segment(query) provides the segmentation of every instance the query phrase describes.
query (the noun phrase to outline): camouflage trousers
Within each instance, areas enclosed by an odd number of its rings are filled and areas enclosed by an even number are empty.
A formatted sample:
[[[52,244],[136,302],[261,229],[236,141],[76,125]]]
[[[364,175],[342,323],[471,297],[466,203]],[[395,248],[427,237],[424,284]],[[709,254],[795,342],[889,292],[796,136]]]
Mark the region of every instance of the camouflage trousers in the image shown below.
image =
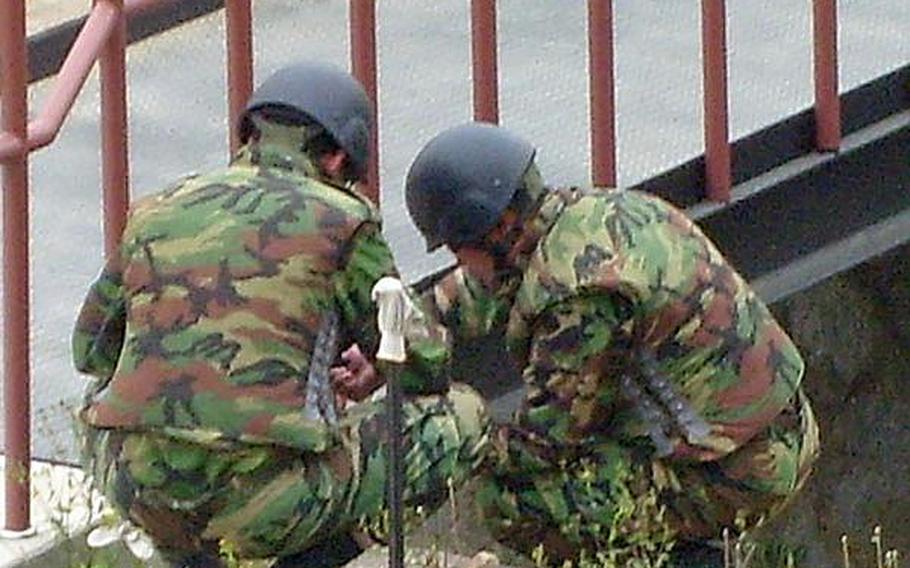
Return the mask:
[[[605,549],[618,550],[627,547],[634,556],[636,542],[645,547],[658,541],[689,541],[697,543],[720,538],[725,527],[735,533],[757,526],[781,509],[805,482],[818,453],[818,429],[808,400],[800,394],[797,401],[764,431],[736,451],[714,462],[686,462],[670,459],[652,460],[650,450],[609,441],[579,456],[558,459],[558,453],[530,447],[528,441],[505,430],[494,441],[496,455],[477,499],[495,537],[506,545],[529,554],[541,545],[549,560],[575,559],[583,552],[590,556]]]
[[[164,554],[175,557],[198,553],[211,554],[228,551],[240,558],[287,557],[364,523],[376,523],[386,510],[387,442],[385,399],[376,399],[350,407],[342,420],[341,444],[323,453],[301,453],[291,448],[233,443],[219,446],[191,443],[152,432],[138,433],[93,429],[88,432],[88,460],[97,485],[124,516],[145,530]],[[482,461],[489,431],[483,400],[469,388],[455,385],[447,395],[408,399],[403,406],[406,482],[404,497],[407,506],[436,506],[447,497],[450,485],[464,482]]]

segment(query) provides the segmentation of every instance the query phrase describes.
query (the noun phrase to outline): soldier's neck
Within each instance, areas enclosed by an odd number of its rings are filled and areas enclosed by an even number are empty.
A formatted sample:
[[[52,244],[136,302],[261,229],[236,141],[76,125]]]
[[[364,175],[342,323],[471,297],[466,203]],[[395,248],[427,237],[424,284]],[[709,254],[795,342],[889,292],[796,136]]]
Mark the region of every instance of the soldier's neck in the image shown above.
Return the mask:
[[[291,171],[340,187],[344,186],[343,181],[331,179],[322,172],[315,157],[302,149],[309,135],[305,127],[282,125],[265,121],[256,121],[259,136],[242,147],[231,164],[258,166],[264,168],[277,168]]]

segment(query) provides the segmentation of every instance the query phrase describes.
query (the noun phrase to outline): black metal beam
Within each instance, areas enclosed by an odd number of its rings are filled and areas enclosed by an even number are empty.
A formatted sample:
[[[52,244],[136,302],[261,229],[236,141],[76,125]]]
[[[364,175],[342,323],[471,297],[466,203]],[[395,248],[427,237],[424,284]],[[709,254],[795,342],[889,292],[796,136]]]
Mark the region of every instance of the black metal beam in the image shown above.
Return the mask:
[[[734,184],[739,184],[814,151],[814,135],[815,125],[813,109],[809,108],[734,142],[732,153],[732,172]],[[841,96],[842,131],[845,136],[858,131],[910,107],[910,63],[892,72],[853,89]],[[650,192],[660,196],[679,206],[688,207],[700,202],[704,197],[704,157],[700,156],[645,181],[631,188]]]
[[[29,82],[34,82],[56,74],[60,68],[87,17],[85,15],[61,23],[30,36],[27,41],[29,66]],[[128,19],[128,42],[133,43],[215,11],[223,7],[224,0],[195,0],[191,2],[183,0],[166,0],[153,7],[145,9]]]
[[[749,197],[697,219],[698,223],[744,277],[750,280],[784,268],[789,264],[834,243],[863,231],[910,208],[910,124],[862,144],[759,191]]]

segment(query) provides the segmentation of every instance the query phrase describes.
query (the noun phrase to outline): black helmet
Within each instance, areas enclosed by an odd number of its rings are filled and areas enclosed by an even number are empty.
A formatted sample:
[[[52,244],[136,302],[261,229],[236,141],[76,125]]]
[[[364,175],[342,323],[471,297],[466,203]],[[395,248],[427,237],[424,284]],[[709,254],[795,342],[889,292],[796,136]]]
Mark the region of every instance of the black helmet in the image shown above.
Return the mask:
[[[411,217],[427,241],[427,250],[431,251],[444,244],[454,246],[475,242],[493,228],[517,191],[524,173],[534,158],[535,150],[532,145],[506,130],[490,124],[468,123],[444,131],[431,140],[419,153],[410,167],[406,183],[406,202]]]
[[[334,66],[322,63],[304,62],[281,68],[269,77],[253,92],[239,123],[239,138],[245,142],[253,128],[248,114],[261,108],[274,105],[287,107],[305,114],[328,131],[338,144],[349,156],[354,174],[359,180],[364,175],[369,149],[369,135],[372,124],[371,103],[362,85],[350,74]]]

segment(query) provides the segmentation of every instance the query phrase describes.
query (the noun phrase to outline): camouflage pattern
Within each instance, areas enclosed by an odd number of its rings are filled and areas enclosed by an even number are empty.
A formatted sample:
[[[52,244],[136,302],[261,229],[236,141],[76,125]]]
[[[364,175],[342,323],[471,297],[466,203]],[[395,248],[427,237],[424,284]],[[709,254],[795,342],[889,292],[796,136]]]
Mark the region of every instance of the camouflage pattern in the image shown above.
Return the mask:
[[[72,345],[77,369],[101,378],[100,390],[82,416],[92,426],[156,430],[193,441],[240,440],[255,443],[276,443],[314,451],[326,450],[335,436],[321,420],[308,419],[301,411],[305,403],[305,380],[316,334],[325,310],[338,309],[343,327],[338,343],[342,348],[356,341],[365,353],[374,353],[379,341],[370,289],[381,276],[396,274],[392,254],[382,237],[375,209],[353,191],[319,179],[312,160],[300,150],[307,129],[260,122],[262,141],[245,147],[228,169],[187,179],[134,205],[129,217],[119,257],[112,259],[90,292],[77,322]],[[440,337],[411,336],[408,366],[403,381],[410,392],[440,392],[445,389],[446,348]]]
[[[374,400],[339,409],[336,420],[326,422],[319,413],[305,413],[308,373],[321,321],[332,311],[338,314],[337,350],[356,342],[367,355],[378,348],[376,310],[369,293],[379,277],[396,274],[391,251],[383,239],[376,209],[349,186],[320,176],[312,158],[300,149],[313,133],[308,128],[283,126],[254,117],[261,135],[242,149],[227,169],[190,177],[132,206],[120,248],[89,291],[72,336],[75,367],[95,377],[80,415],[86,427],[86,458],[98,484],[128,516],[149,532],[161,548],[191,552],[214,547],[223,539],[240,555],[269,556],[299,550],[363,517],[376,516],[383,506],[384,460],[381,390]],[[432,333],[415,310],[407,326],[408,360],[398,374],[408,395],[416,398],[407,404],[409,500],[425,501],[445,494],[443,479],[461,480],[475,467],[485,440],[481,400],[469,392],[449,391],[445,337]]]
[[[616,470],[633,472],[622,478],[635,481],[623,490],[640,496],[646,487],[655,488],[674,531],[683,539],[717,537],[724,526],[746,528],[777,508],[802,485],[818,452],[817,430],[811,409],[800,388],[804,365],[796,348],[765,306],[704,235],[684,214],[656,197],[634,191],[569,189],[550,192],[511,252],[517,271],[500,275],[500,284],[490,291],[460,268],[454,271],[425,295],[425,306],[457,335],[480,335],[502,326],[510,349],[523,373],[529,391],[513,425],[502,428],[496,439],[498,455],[490,480],[494,487],[484,493],[487,513],[504,535],[517,531],[515,542],[536,543],[542,539],[526,534],[559,528],[572,545],[590,541],[565,526],[607,526],[616,512]],[[667,392],[652,389],[654,383],[640,387],[637,396],[622,387],[624,377],[638,372],[640,351],[649,354]],[[643,395],[672,422],[703,427],[666,429],[664,451],[659,456],[648,409],[642,409]],[[580,474],[583,467],[600,473],[593,477]],[[675,408],[673,401],[685,401],[684,407]]]
[[[161,550],[174,558],[190,552],[228,552],[245,559],[287,556],[307,549],[335,534],[365,526],[380,526],[386,509],[387,439],[385,398],[377,396],[357,407],[341,419],[342,444],[316,454],[302,453],[285,447],[235,443],[197,444],[154,433],[136,433],[98,428],[91,446],[94,477],[125,516],[144,528]],[[404,498],[406,507],[436,507],[448,494],[449,483],[458,485],[468,478],[483,457],[488,427],[481,397],[466,387],[456,384],[447,396],[411,397],[403,407],[406,480]]]

